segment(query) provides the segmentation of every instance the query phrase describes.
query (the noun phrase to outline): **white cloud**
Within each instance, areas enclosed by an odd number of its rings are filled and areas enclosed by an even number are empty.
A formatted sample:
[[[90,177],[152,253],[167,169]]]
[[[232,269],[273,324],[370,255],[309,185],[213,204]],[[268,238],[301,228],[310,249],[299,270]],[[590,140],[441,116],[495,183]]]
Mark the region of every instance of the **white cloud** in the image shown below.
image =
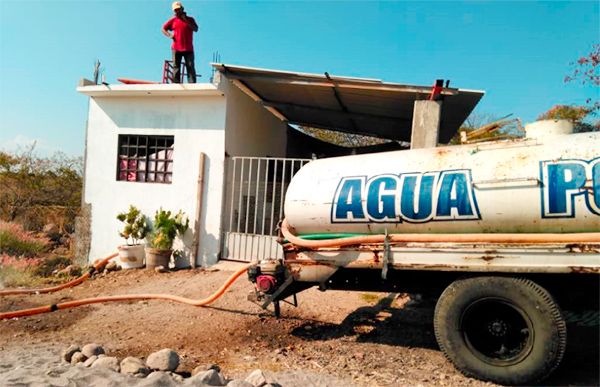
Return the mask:
[[[33,145],[35,145],[34,149],[34,153],[40,156],[45,157],[50,156],[61,149],[50,144],[41,139],[36,139],[25,136],[21,134],[17,134],[14,138],[0,142],[0,150],[12,153],[16,152],[20,152],[29,149]]]

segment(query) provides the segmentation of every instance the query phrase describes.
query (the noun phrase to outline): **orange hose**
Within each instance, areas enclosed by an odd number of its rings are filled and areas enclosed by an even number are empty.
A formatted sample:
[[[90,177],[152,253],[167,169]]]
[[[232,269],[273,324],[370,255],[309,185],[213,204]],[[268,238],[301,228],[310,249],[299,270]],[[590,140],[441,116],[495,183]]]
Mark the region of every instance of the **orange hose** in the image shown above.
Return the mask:
[[[30,294],[42,294],[54,292],[67,288],[76,286],[80,284],[89,278],[90,278],[93,272],[101,270],[110,260],[116,257],[119,253],[115,253],[101,260],[94,264],[92,269],[86,273],[75,279],[63,284],[51,287],[46,288],[34,289],[22,289],[6,290],[0,291],[0,297],[5,296],[11,295]]]
[[[225,292],[241,275],[245,273],[250,265],[246,265],[231,275],[228,279],[218,290],[208,297],[203,299],[198,300],[177,296],[165,294],[142,294],[120,295],[81,299],[62,303],[4,313],[0,313],[0,320],[29,316],[59,310],[73,308],[80,306],[98,303],[124,301],[148,300],[157,299],[181,303],[199,307],[205,306],[210,304],[222,296]]]
[[[600,243],[600,233],[596,232],[584,233],[546,234],[541,233],[535,234],[523,234],[519,233],[511,234],[507,233],[467,234],[390,234],[388,237],[390,242],[403,243],[487,243],[510,244],[553,244],[576,243]],[[306,240],[292,234],[290,227],[286,219],[284,219],[281,227],[281,231],[285,239],[297,246],[314,249],[332,247],[339,247],[353,245],[379,243],[384,243],[385,239],[385,235],[381,234],[349,237],[334,239],[318,240]]]

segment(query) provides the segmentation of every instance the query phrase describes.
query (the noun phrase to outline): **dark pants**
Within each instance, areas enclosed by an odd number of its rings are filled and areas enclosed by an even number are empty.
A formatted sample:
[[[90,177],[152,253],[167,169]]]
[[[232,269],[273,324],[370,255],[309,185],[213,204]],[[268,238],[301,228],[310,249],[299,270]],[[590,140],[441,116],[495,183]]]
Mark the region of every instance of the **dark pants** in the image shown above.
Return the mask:
[[[194,60],[194,51],[177,51],[173,50],[173,83],[181,83],[181,77],[180,70],[182,58],[184,58],[187,73],[188,83],[196,83],[196,74]]]

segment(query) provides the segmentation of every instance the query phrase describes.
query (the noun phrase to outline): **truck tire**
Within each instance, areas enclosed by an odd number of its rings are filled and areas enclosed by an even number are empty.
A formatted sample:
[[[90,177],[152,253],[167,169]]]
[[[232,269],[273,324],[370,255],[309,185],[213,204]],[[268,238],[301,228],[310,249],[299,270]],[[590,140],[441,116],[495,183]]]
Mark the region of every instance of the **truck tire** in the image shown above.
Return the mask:
[[[566,323],[559,308],[548,291],[529,279],[494,276],[486,276],[461,279],[450,284],[441,295],[436,305],[434,317],[434,328],[437,341],[445,356],[465,375],[502,384],[519,384],[536,382],[548,376],[559,364],[564,354],[566,346]]]

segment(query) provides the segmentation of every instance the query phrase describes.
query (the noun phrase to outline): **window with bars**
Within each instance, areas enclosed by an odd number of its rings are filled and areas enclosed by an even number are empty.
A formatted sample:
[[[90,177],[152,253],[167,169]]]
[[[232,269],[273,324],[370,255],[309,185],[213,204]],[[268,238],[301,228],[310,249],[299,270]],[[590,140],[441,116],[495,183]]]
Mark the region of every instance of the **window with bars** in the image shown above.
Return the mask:
[[[134,135],[119,135],[118,142],[117,180],[121,181],[163,183],[170,184],[172,180],[173,157],[174,145],[174,136],[156,136]]]

